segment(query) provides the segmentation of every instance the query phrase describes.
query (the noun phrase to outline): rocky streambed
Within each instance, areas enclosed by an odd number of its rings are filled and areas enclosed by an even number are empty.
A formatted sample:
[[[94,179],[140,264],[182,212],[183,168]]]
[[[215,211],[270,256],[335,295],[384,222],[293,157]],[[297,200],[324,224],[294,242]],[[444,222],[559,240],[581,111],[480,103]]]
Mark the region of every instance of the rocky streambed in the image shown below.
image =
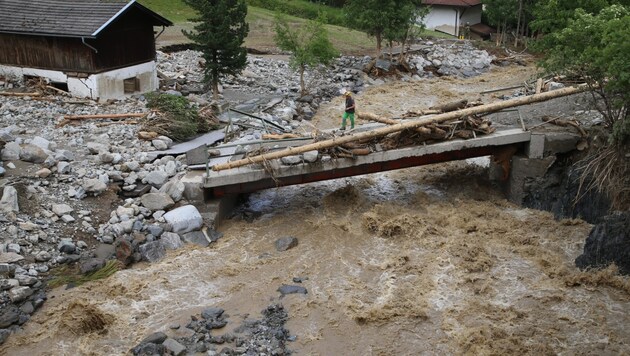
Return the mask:
[[[50,337],[46,329],[81,335],[79,343],[89,342],[83,336],[108,333],[119,336],[122,344],[102,348],[73,344],[71,353],[119,353],[122,349],[136,354],[200,352],[211,354],[288,354],[296,335],[285,328],[287,310],[274,302],[281,302],[277,289],[285,284],[299,295],[287,297],[288,304],[300,310],[296,302],[314,288],[316,310],[326,304],[323,292],[332,286],[313,282],[307,288],[299,285],[310,271],[296,268],[301,273],[291,276],[292,270],[273,280],[280,284],[271,288],[255,283],[262,293],[243,287],[242,270],[249,274],[270,261],[287,262],[293,251],[279,257],[275,254],[295,246],[293,242],[270,252],[260,246],[242,251],[236,241],[253,239],[242,221],[273,221],[273,213],[252,204],[235,223],[237,230],[229,230],[227,261],[213,254],[211,265],[195,265],[202,270],[218,278],[238,276],[223,286],[221,297],[213,294],[213,281],[208,281],[203,290],[190,289],[201,296],[190,301],[177,300],[177,289],[151,271],[173,264],[186,264],[188,258],[204,258],[222,243],[223,235],[213,230],[199,210],[185,196],[185,186],[180,180],[189,169],[185,156],[159,153],[175,144],[168,136],[139,140],[137,124],[87,122],[59,127],[63,115],[146,112],[143,95],[106,103],[78,102],[62,97],[45,99],[0,97],[0,141],[2,145],[0,175],[0,341],[5,342],[12,332],[21,338],[6,350],[27,350],[22,331],[31,317],[37,316],[38,337],[33,338],[33,346]],[[284,60],[251,56],[247,70],[239,77],[229,78],[223,84],[223,99],[243,111],[252,112],[290,130],[300,127],[344,90],[362,93],[391,85],[421,83],[438,75],[468,77],[490,70],[492,57],[467,45],[448,43],[425,43],[410,60],[417,73],[372,77],[361,71],[369,57],[343,57],[331,69],[309,72],[306,77],[312,88],[308,96],[299,94],[297,77]],[[139,277],[131,269],[119,272],[102,285],[105,289],[94,293],[104,300],[97,303],[89,293],[89,284],[69,291],[71,300],[55,304],[43,313],[56,313],[52,326],[40,318],[38,312],[47,299],[46,284],[53,277],[50,272],[66,265],[78,275],[90,275],[113,260],[120,269],[141,262]],[[199,109],[211,103],[210,95],[202,89],[199,52],[159,53],[159,68],[164,76],[162,89],[176,95],[187,95]],[[361,323],[410,316],[389,310],[382,319],[367,307],[378,290],[360,288],[355,296],[334,294],[346,301],[331,304]],[[343,190],[328,192],[330,196],[304,201],[307,210],[299,212],[310,226],[318,219],[306,212],[320,209],[321,198],[331,221],[352,213],[340,203],[345,197],[363,207],[362,194],[375,194],[368,187],[364,193]],[[335,240],[342,241],[346,231],[373,236],[378,247],[387,242],[377,235],[408,231],[414,223],[374,221],[371,212],[361,211],[367,232],[354,225],[349,229],[333,222]],[[388,256],[384,270],[401,276],[409,259]],[[264,132],[261,127],[243,127],[235,136],[244,141],[256,139]],[[163,316],[150,301],[163,301],[162,294],[175,299]],[[274,224],[278,230],[262,239],[275,244],[279,234],[302,235]],[[112,332],[112,325],[142,323],[138,331]],[[356,285],[359,271],[352,268],[341,283]],[[212,331],[226,320],[237,329],[226,334]],[[384,195],[399,184],[395,180],[377,188]],[[402,288],[403,295],[392,299],[398,309],[410,290]],[[409,305],[413,319],[429,315]],[[379,266],[366,257],[353,263]],[[10,88],[21,83],[5,79],[1,85]],[[230,290],[239,297],[224,305]],[[304,338],[309,328],[297,325]],[[182,277],[181,283],[191,286],[193,281]],[[116,315],[126,313],[125,306],[133,319]],[[453,245],[459,259],[464,253]],[[246,294],[259,296],[254,303]],[[148,286],[152,280],[160,281],[157,286]],[[334,257],[336,249],[324,249]],[[329,273],[319,265],[322,275]],[[228,315],[239,315],[238,321]],[[261,317],[249,317],[262,312]]]

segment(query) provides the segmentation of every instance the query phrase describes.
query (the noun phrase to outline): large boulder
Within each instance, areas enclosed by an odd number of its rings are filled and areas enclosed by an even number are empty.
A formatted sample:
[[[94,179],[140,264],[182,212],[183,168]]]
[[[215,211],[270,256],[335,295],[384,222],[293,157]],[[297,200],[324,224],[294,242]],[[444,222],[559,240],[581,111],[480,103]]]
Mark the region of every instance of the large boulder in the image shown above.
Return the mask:
[[[195,206],[191,205],[186,205],[170,211],[163,216],[166,221],[172,228],[172,232],[181,234],[200,229],[203,224],[203,218]]]
[[[141,202],[143,206],[153,211],[166,210],[174,205],[175,203],[169,195],[165,193],[149,193],[141,196]]]
[[[161,187],[167,182],[169,177],[168,176],[166,172],[160,171],[153,171],[146,175],[147,176],[143,179],[146,183],[159,189]]]
[[[593,227],[586,241],[584,248],[584,253],[577,258],[575,262],[577,267],[583,269],[591,267],[596,268],[606,267],[614,262],[618,267],[621,274],[630,274],[630,212],[626,212],[606,216],[597,224]]]
[[[153,241],[139,246],[138,250],[143,260],[150,262],[156,262],[163,258],[166,254],[166,250],[164,246],[158,241]]]
[[[48,157],[48,153],[40,147],[30,144],[26,144],[22,146],[20,153],[20,160],[27,162],[35,163],[40,164],[45,162]]]
[[[98,179],[85,179],[83,182],[82,188],[84,189],[86,193],[93,193],[94,195],[98,195],[103,192],[107,189],[107,184]]]
[[[8,142],[2,150],[1,159],[4,161],[16,161],[20,159],[20,156],[21,148],[19,144],[15,142]]]

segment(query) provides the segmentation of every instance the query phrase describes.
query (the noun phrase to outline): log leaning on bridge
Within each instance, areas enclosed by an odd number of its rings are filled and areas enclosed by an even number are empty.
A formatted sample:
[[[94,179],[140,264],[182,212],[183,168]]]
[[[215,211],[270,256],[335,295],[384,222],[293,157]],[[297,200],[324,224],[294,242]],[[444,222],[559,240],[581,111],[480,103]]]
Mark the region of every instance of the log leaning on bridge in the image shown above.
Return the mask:
[[[396,124],[357,134],[340,137],[336,137],[332,139],[296,147],[290,147],[284,150],[269,153],[213,166],[212,169],[218,171],[229,169],[294,155],[310,151],[338,146],[346,143],[380,137],[392,133],[408,129],[414,129],[422,126],[460,118],[470,115],[500,111],[507,108],[525,105],[549,100],[582,92],[589,88],[584,85],[582,86],[564,88],[539,94],[507,100],[495,103],[472,107],[460,110],[437,115],[427,118],[413,120]]]

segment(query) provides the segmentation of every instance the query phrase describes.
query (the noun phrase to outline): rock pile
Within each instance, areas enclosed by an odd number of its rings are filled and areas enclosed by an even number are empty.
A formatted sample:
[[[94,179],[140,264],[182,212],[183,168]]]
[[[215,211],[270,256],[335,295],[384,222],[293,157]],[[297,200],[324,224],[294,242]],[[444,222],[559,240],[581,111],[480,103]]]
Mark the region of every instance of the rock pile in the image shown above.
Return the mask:
[[[138,356],[171,354],[175,356],[198,353],[204,353],[210,356],[217,355],[290,355],[291,351],[286,346],[286,341],[295,341],[295,336],[290,336],[289,331],[283,327],[288,318],[287,313],[282,305],[269,305],[262,313],[262,320],[247,319],[231,333],[218,334],[227,325],[229,316],[225,314],[223,309],[214,307],[203,310],[200,315],[192,316],[184,331],[178,330],[178,333],[186,333],[190,336],[172,338],[161,332],[157,332],[148,336],[138,345],[131,350],[132,354]],[[179,329],[180,325],[171,325],[172,329]]]

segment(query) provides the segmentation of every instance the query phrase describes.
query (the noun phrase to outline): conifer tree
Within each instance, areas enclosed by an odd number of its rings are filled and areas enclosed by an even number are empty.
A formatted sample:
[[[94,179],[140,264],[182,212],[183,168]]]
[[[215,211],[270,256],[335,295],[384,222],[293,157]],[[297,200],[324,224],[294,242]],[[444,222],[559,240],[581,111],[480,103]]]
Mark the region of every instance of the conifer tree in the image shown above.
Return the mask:
[[[205,83],[211,86],[214,99],[218,99],[220,79],[227,75],[237,75],[247,66],[247,51],[242,45],[249,29],[245,19],[247,12],[247,5],[245,0],[184,0],[184,2],[196,11],[198,16],[190,20],[195,22],[194,31],[182,31],[184,35],[194,42],[197,49],[201,51],[205,60],[204,77]]]

